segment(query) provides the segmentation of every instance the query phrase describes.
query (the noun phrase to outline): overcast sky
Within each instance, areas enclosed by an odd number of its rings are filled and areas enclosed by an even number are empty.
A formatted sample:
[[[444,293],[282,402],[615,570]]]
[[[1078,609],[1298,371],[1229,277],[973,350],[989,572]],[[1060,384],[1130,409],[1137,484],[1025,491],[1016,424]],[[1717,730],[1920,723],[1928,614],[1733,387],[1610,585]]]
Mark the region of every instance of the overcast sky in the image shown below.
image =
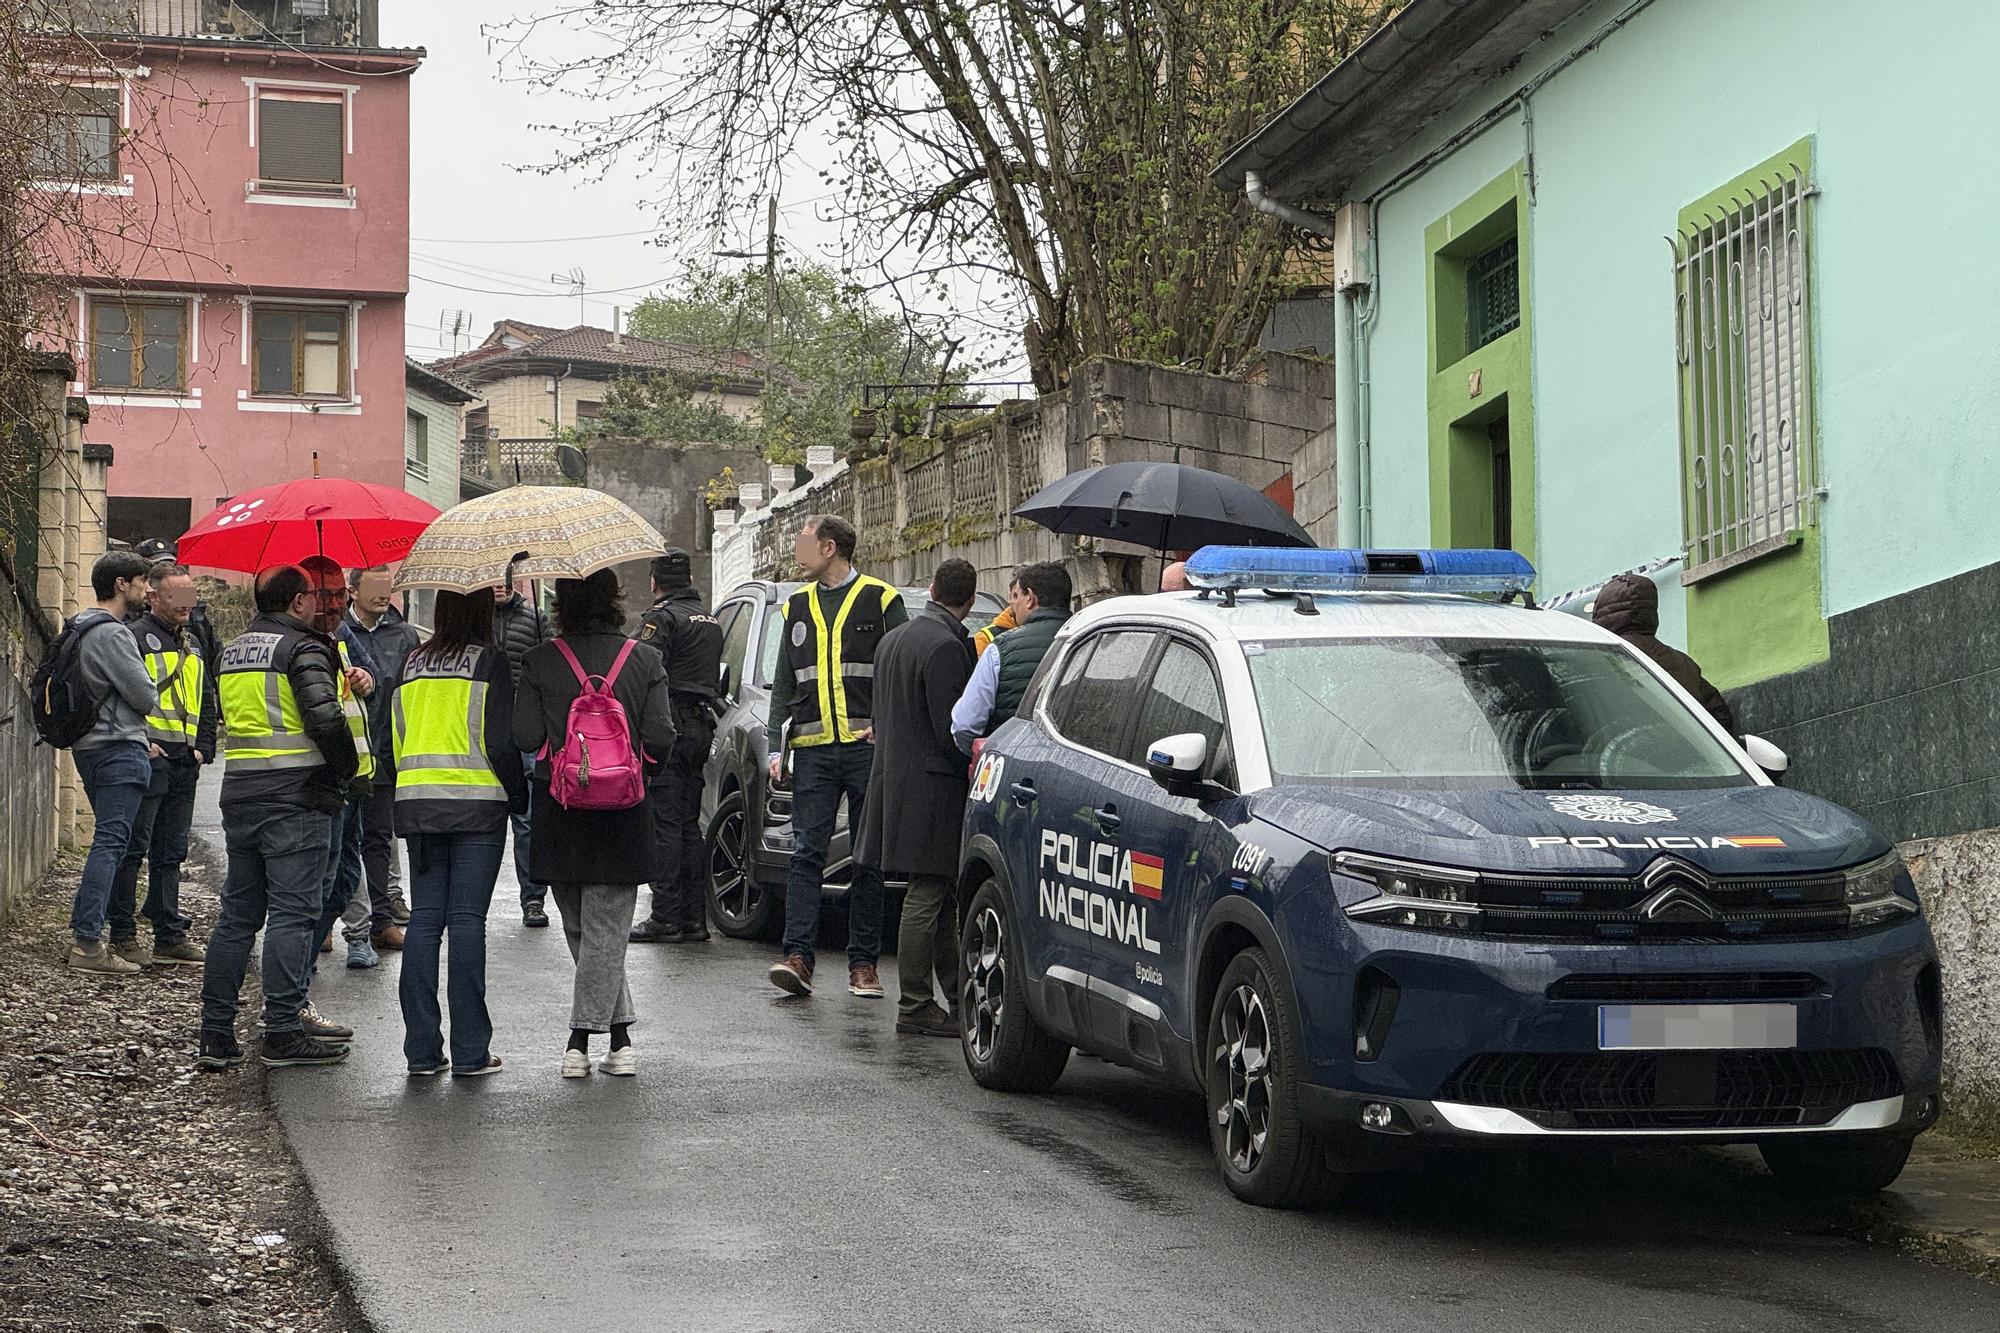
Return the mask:
[[[650,289],[681,271],[680,259],[648,243],[658,214],[644,205],[646,183],[628,178],[593,184],[573,175],[537,176],[513,168],[549,159],[559,140],[529,127],[573,118],[576,104],[506,80],[480,25],[536,10],[535,0],[388,0],[380,10],[384,45],[425,48],[428,54],[413,82],[411,276],[406,335],[409,355],[425,361],[477,344],[497,319],[509,317],[564,327],[583,322],[608,328],[615,307],[629,308]],[[804,164],[796,174],[802,185],[779,193],[781,249],[829,260],[839,253],[838,227],[818,216],[828,187]],[[723,247],[762,251],[763,207],[757,206],[736,222]],[[586,284],[582,303],[552,276],[580,268]],[[454,345],[449,329],[463,311],[466,329]],[[981,299],[968,287],[968,303]]]

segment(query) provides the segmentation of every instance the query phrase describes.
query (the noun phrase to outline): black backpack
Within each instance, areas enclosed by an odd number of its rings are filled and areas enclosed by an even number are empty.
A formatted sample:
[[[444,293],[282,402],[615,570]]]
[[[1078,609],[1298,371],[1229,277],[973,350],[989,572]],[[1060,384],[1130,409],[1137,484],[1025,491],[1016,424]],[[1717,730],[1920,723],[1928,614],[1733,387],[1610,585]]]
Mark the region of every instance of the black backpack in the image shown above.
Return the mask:
[[[103,700],[93,699],[83,681],[79,663],[82,640],[89,631],[101,625],[119,623],[114,617],[101,611],[87,620],[84,613],[72,618],[45,649],[31,683],[33,719],[41,741],[57,749],[69,749],[95,726]]]

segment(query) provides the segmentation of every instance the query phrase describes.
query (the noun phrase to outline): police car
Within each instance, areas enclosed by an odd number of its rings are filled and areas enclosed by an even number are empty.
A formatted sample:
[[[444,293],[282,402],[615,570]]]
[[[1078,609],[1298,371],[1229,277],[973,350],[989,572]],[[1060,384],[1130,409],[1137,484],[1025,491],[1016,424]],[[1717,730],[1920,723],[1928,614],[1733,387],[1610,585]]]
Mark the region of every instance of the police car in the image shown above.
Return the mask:
[[[1239,1197],[1264,1205],[1300,1204],[1424,1142],[1582,1138],[1756,1143],[1775,1175],[1810,1188],[1867,1191],[1888,1185],[1938,1111],[1941,1005],[1937,958],[1910,876],[1889,841],[1847,810],[1779,786],[1662,671],[1597,626],[1528,603],[1533,569],[1515,552],[1260,551],[1208,547],[1188,563],[1196,592],[1108,600],[1070,618],[1019,709],[981,751],[962,840],[962,1046],[973,1077],[994,1090],[1041,1091],[1055,1083],[1074,1048],[1202,1092],[1220,1174]]]

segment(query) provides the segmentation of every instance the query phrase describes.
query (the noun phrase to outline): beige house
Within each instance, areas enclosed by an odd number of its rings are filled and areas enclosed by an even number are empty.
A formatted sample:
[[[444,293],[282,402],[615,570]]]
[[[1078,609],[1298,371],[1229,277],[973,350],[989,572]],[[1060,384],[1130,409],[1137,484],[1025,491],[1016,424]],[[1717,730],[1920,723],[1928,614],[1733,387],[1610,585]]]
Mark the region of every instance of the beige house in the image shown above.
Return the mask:
[[[432,364],[433,369],[471,387],[482,398],[466,413],[467,456],[481,440],[542,444],[561,428],[574,427],[598,414],[611,381],[622,376],[673,373],[686,377],[696,387],[696,400],[714,403],[734,417],[755,419],[764,363],[751,352],[716,354],[684,345],[585,325],[562,329],[509,320],[498,322],[479,347]]]

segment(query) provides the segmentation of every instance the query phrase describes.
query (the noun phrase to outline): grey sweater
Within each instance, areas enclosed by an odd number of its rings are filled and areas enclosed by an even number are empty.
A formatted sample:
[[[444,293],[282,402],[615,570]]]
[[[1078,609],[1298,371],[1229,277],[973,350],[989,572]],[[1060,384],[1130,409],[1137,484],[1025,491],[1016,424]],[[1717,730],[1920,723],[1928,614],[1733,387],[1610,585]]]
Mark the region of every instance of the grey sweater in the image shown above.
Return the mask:
[[[127,740],[145,744],[147,737],[145,718],[157,707],[157,691],[128,628],[105,613],[84,612],[91,618],[80,644],[78,662],[86,690],[92,698],[101,700],[95,725],[72,748],[82,750]]]

